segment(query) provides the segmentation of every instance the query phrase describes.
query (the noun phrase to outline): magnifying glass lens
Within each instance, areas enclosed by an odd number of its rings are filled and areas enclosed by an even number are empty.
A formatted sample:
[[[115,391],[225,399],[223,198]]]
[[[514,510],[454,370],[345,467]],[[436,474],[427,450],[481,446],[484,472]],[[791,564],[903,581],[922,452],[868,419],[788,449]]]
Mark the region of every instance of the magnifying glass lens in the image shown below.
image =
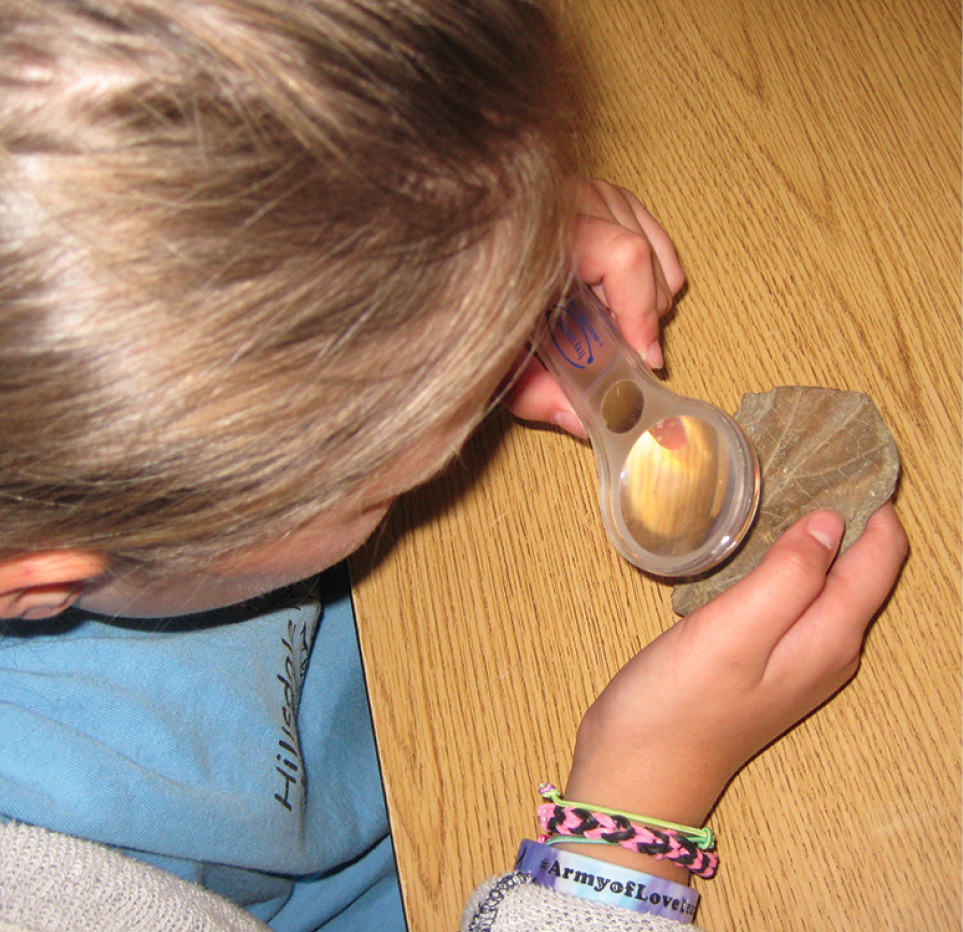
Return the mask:
[[[702,548],[711,537],[726,500],[730,474],[729,456],[715,427],[701,418],[689,416],[664,418],[640,436],[625,459],[620,481],[620,503],[623,520],[632,537],[650,553],[667,557],[680,556]]]

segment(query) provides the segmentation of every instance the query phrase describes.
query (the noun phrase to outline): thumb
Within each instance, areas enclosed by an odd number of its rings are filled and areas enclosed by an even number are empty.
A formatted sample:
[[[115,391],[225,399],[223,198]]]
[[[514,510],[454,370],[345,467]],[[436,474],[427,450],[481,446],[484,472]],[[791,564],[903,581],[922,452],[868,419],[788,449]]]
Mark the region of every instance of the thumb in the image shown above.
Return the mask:
[[[582,439],[587,438],[587,433],[559,384],[536,357],[532,357],[514,377],[510,387],[501,400],[515,416],[523,420],[540,422],[554,425]]]
[[[698,622],[717,624],[725,618],[727,637],[735,644],[745,639],[752,645],[751,654],[765,660],[786,632],[821,593],[844,531],[844,523],[841,517],[832,511],[821,510],[804,517],[784,532],[768,552],[760,565],[734,586],[695,613],[703,616]]]

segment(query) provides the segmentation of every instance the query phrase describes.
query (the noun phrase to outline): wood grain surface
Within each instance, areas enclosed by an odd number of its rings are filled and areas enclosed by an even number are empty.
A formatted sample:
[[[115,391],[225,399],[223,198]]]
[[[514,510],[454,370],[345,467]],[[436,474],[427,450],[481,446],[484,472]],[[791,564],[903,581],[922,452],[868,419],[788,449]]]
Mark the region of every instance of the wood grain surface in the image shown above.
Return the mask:
[[[946,0],[570,0],[562,8],[578,129],[573,138],[582,171],[637,191],[673,236],[688,272],[689,286],[664,330],[667,385],[733,411],[743,394],[795,383],[858,390],[872,397],[897,440],[904,466],[896,506],[911,539],[911,555],[894,595],[871,630],[859,676],[839,696],[755,760],[735,779],[712,816],[723,864],[716,880],[701,883],[700,924],[711,930],[809,932],[946,932],[960,928],[960,519],[961,513],[960,8]],[[584,709],[623,662],[674,621],[668,588],[626,565],[607,542],[597,513],[595,467],[590,447],[550,430],[524,427],[502,413],[492,416],[445,475],[403,498],[383,529],[351,564],[360,632],[411,932],[451,932],[475,883],[510,867],[520,838],[533,835],[537,782],[565,779],[576,727]],[[711,702],[712,683],[696,685]]]

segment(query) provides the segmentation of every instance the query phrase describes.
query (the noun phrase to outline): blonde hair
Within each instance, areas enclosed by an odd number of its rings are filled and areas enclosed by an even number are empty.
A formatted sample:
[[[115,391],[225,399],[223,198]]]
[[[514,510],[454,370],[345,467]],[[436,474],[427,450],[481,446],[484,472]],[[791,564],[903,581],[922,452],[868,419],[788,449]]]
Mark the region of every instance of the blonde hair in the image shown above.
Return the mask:
[[[508,364],[565,271],[559,147],[553,127],[551,23],[537,5],[519,0],[83,0],[44,0],[38,3],[0,2],[0,549],[9,553],[53,546],[85,546],[145,568],[188,565],[282,535],[319,515],[447,419]]]

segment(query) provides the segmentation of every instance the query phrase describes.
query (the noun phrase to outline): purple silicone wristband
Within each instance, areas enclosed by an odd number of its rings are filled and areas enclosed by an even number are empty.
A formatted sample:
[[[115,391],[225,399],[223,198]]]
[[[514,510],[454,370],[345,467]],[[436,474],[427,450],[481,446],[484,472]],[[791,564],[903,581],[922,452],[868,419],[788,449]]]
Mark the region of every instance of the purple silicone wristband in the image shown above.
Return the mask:
[[[521,842],[514,870],[531,875],[535,884],[582,899],[673,919],[681,923],[692,923],[699,900],[699,893],[689,887],[614,864],[570,852],[557,850],[551,846],[526,839]]]

